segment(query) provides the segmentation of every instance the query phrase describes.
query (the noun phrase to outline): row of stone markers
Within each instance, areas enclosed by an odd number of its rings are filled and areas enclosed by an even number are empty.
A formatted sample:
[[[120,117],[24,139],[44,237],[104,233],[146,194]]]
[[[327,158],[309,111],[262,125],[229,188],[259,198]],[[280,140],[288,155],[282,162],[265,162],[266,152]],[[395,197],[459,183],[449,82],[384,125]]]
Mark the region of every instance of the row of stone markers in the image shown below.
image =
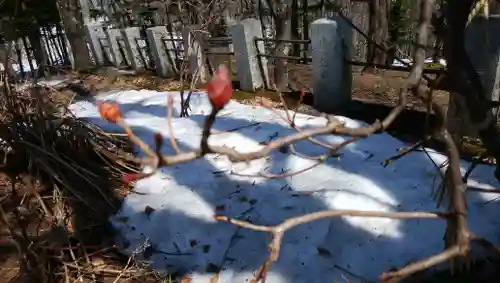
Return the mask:
[[[318,110],[330,112],[340,107],[350,99],[352,74],[349,65],[345,63],[345,59],[350,59],[352,47],[351,30],[342,18],[318,19],[311,24],[311,41],[313,80],[313,87]],[[246,19],[229,27],[230,36],[232,41],[231,49],[234,50],[236,70],[241,89],[245,91],[253,91],[268,85],[267,61],[263,41],[256,41],[255,38],[263,38],[260,21],[253,19]],[[118,67],[126,60],[129,66],[136,70],[140,70],[146,68],[143,61],[145,49],[140,47],[138,43],[141,39],[140,27],[130,27],[123,29],[104,29],[100,23],[87,23],[87,35],[96,64],[103,65],[106,57],[114,65]],[[184,60],[188,60],[188,67],[191,74],[197,72],[201,81],[208,80],[205,56],[199,44],[200,32],[191,30],[185,29],[181,38],[170,39],[170,35],[165,26],[156,26],[146,29],[147,40],[156,71],[159,76],[168,77],[174,75],[174,67],[166,52],[170,52],[171,58],[175,58],[174,50],[180,48],[175,45],[175,41],[181,41],[184,53]],[[103,48],[103,38],[108,42],[108,48]]]

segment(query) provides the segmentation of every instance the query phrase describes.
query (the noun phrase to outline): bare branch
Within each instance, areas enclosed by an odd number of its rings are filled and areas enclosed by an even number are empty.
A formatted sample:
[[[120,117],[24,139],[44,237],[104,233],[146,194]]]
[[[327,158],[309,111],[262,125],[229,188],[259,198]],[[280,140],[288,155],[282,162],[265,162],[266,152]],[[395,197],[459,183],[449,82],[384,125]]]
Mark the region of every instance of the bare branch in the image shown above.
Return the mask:
[[[265,283],[268,269],[279,257],[281,242],[285,232],[299,225],[318,220],[327,218],[347,216],[356,217],[373,217],[399,219],[436,219],[449,217],[448,215],[440,212],[433,213],[425,212],[389,212],[367,211],[345,210],[340,210],[338,211],[324,211],[312,213],[297,217],[291,218],[276,226],[265,226],[253,224],[248,222],[230,218],[225,216],[216,215],[214,219],[221,221],[231,223],[239,227],[245,228],[257,231],[267,232],[272,234],[272,240],[269,246],[270,252],[269,256],[260,269],[255,279],[255,282],[261,281]]]
[[[397,271],[393,272],[387,272],[382,274],[379,279],[384,282],[398,282],[402,279],[410,275],[419,271],[424,270],[428,268],[451,259],[461,254],[462,252],[458,246],[453,246],[443,252],[420,261],[410,264],[403,268]]]
[[[216,132],[212,128],[222,107],[214,107],[204,121],[199,149],[184,152],[180,150],[175,140],[172,123],[172,104],[170,98],[168,108],[168,125],[171,145],[175,151],[175,155],[160,154],[161,143],[157,142],[155,151],[137,137],[121,118],[116,123],[123,128],[133,143],[142,149],[147,157],[135,158],[136,161],[153,168],[152,173],[140,174],[140,178],[150,176],[161,166],[167,166],[189,162],[203,157],[208,154],[224,155],[232,162],[246,162],[267,157],[273,151],[290,148],[291,153],[303,158],[317,161],[299,171],[276,174],[261,172],[256,175],[247,175],[231,172],[232,175],[270,178],[279,178],[288,177],[305,172],[327,161],[329,157],[337,155],[339,150],[360,139],[385,131],[404,110],[408,93],[412,92],[414,96],[421,98],[436,115],[438,122],[430,136],[445,145],[449,163],[444,177],[442,195],[448,195],[449,205],[447,212],[384,212],[345,210],[316,212],[288,219],[276,226],[263,226],[219,215],[214,216],[216,220],[230,223],[239,227],[272,234],[272,240],[269,245],[270,253],[268,258],[261,266],[254,282],[259,281],[265,282],[269,268],[279,257],[281,242],[285,232],[296,226],[321,219],[336,217],[371,217],[401,219],[443,219],[447,221],[446,242],[447,246],[445,251],[402,268],[396,271],[383,273],[379,279],[386,282],[395,282],[414,273],[448,260],[453,262],[468,255],[471,239],[484,243],[477,238],[472,238],[467,226],[466,210],[464,193],[466,188],[460,172],[460,158],[458,150],[446,128],[446,114],[444,108],[432,101],[432,91],[422,84],[424,62],[429,31],[435,0],[422,0],[412,67],[404,85],[399,91],[399,102],[384,119],[367,126],[355,128],[348,127],[335,117],[327,117],[327,122],[325,126],[305,130],[295,126],[296,112],[291,115],[282,94],[277,90],[285,109],[284,113],[272,108],[270,104],[263,100],[263,106],[273,111],[297,132],[280,137],[262,146],[257,150],[247,153],[240,152],[231,147],[210,145],[209,139],[212,134],[220,134],[228,131]],[[309,157],[298,153],[294,146],[298,141],[309,141],[326,149],[323,155]],[[346,141],[333,146],[313,138],[321,135],[341,135],[349,137]],[[395,160],[423,144],[429,137],[425,137],[423,140],[389,160]],[[198,70],[193,76],[190,89],[194,87]],[[186,106],[182,92],[182,105],[181,117]]]
[[[167,119],[169,134],[170,142],[172,147],[175,151],[178,154],[182,153],[182,152],[178,146],[173,131],[172,119],[173,105],[173,100],[172,96],[169,96],[168,99]]]

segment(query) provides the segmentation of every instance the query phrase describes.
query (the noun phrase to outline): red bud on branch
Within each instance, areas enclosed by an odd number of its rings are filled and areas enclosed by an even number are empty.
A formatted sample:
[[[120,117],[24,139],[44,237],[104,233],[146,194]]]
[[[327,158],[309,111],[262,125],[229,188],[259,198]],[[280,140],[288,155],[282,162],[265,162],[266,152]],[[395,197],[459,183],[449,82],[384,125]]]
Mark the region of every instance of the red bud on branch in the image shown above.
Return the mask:
[[[163,142],[163,135],[161,133],[157,132],[158,133],[155,133],[154,137],[156,145],[161,145]]]
[[[124,117],[123,116],[118,105],[119,104],[114,103],[102,102],[98,102],[98,110],[102,118],[110,122],[115,123],[116,123],[118,119],[122,119]]]
[[[128,184],[137,180],[139,176],[137,175],[139,174],[133,173],[127,173],[122,176],[122,181],[127,184]]]
[[[229,71],[226,66],[220,65],[216,71],[214,76],[212,80],[208,83],[207,88],[209,98],[212,105],[215,108],[221,109],[229,102],[232,96],[232,83],[229,75]]]

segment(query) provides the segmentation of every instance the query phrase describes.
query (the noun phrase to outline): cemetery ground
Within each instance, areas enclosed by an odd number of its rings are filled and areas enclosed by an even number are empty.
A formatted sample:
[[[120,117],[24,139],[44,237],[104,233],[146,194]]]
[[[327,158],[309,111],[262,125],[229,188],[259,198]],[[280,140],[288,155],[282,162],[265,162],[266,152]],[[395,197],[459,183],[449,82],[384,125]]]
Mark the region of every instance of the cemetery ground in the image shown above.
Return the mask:
[[[378,73],[362,72],[362,68],[353,66],[353,82],[352,86],[353,104],[343,112],[338,114],[363,121],[370,124],[376,119],[383,119],[398,102],[397,92],[404,83],[407,72],[388,70],[382,70]],[[131,74],[129,75],[117,72],[112,69],[105,69],[96,73],[71,76],[81,81],[84,88],[76,91],[85,96],[98,92],[119,89],[144,89],[160,91],[179,91],[181,86],[179,80],[161,78],[150,72],[145,72],[139,75]],[[410,143],[419,141],[423,137],[426,106],[420,99],[410,96],[407,100],[407,109],[390,127],[388,131],[394,136]],[[297,110],[303,113],[318,116],[319,112],[314,110],[312,106],[311,72],[310,65],[296,65],[290,66],[289,85],[292,91],[284,93],[293,109],[299,97],[295,91],[305,91],[306,96],[302,103]],[[238,82],[234,82],[235,90],[233,98],[243,103],[250,104],[254,103],[262,97],[268,98],[275,103],[275,107],[283,108],[278,94],[270,90],[260,90],[254,93],[238,90]],[[478,139],[466,138],[462,146],[462,157],[466,159],[481,155],[484,151]],[[441,105],[447,106],[449,98],[447,91],[436,90],[433,95],[434,99]],[[73,97],[74,89],[62,89],[61,92],[67,97]],[[198,85],[196,89],[204,89],[204,85]],[[436,144],[428,144],[432,148],[440,146]],[[272,74],[272,70],[268,71]]]
[[[19,254],[24,254],[32,265],[26,269],[36,273],[21,277],[21,282],[42,282],[40,275],[59,279],[71,276],[70,283],[84,275],[83,282],[170,282],[135,263],[131,264],[128,257],[119,253],[113,241],[114,234],[107,223],[108,217],[116,213],[125,196],[136,195],[132,188],[121,183],[120,176],[126,172],[135,172],[139,168],[123,159],[116,151],[117,147],[129,154],[133,153],[132,145],[121,135],[112,133],[80,120],[66,119],[60,120],[56,114],[47,112],[47,108],[63,108],[76,101],[90,99],[93,94],[114,90],[146,89],[160,91],[176,91],[181,87],[178,81],[159,78],[149,74],[123,75],[110,70],[93,74],[77,75],[67,75],[64,79],[80,79],[82,87],[60,88],[56,85],[40,91],[54,99],[44,102],[45,110],[35,104],[26,102],[39,98],[36,92],[24,92],[23,103],[30,106],[22,110],[5,107],[1,118],[15,125],[25,141],[12,151],[16,155],[4,157],[9,161],[2,168],[0,176],[0,198],[6,219],[12,226],[4,226],[0,232],[0,279],[3,283],[15,278],[19,268],[17,260]],[[405,73],[389,71],[381,75],[355,73],[353,79],[353,92],[355,103],[341,115],[369,123],[378,118],[383,118],[396,102],[396,91],[404,80]],[[423,273],[408,279],[407,282],[497,282],[500,275],[495,259],[475,261],[470,272],[452,276],[446,271],[435,274]],[[425,105],[416,100],[410,99],[408,109],[388,132],[392,135],[411,144],[422,137],[424,114]],[[245,104],[255,104],[255,96],[270,98],[277,108],[283,108],[274,92],[262,91],[255,93],[235,91],[234,99]],[[483,150],[480,144],[471,139],[462,149],[462,157],[467,159],[481,154]],[[294,84],[298,90],[308,89],[308,71],[298,70]],[[313,116],[318,114],[310,106],[312,97],[306,96],[304,106],[297,107],[299,111]],[[361,274],[350,274],[347,270],[341,271],[348,279],[338,282],[365,282]],[[56,119],[66,127],[51,128],[37,119],[44,121]],[[24,241],[27,237],[33,240],[26,250],[20,252],[15,244]],[[434,98],[446,106],[448,97],[447,92],[438,92]],[[7,141],[17,139],[3,128],[0,138]],[[42,203],[56,213],[42,217],[44,210]],[[425,236],[441,240],[442,235],[438,233]],[[8,204],[23,202],[21,207],[16,209]],[[295,100],[292,93],[287,103],[293,104]],[[22,124],[31,120],[30,127]],[[61,140],[51,140],[57,135]],[[120,276],[124,281],[115,280]],[[22,235],[23,230],[30,235]],[[186,278],[183,283],[191,282]]]

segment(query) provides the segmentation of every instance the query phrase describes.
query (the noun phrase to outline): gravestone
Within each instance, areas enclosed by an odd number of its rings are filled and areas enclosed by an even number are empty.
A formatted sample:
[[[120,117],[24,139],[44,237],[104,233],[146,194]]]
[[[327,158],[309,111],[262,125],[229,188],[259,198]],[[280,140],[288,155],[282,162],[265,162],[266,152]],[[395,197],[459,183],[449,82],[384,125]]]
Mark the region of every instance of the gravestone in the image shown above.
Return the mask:
[[[124,29],[121,31],[125,44],[125,48],[127,53],[130,60],[131,67],[135,70],[143,70],[146,66],[146,61],[145,63],[146,58],[142,51],[145,47],[144,41],[142,40],[141,33],[141,27],[130,27]]]
[[[109,42],[110,52],[112,56],[114,65],[118,68],[122,66],[125,62],[125,61],[122,54],[120,50],[120,46],[118,41],[122,39],[122,35],[119,29],[107,29],[105,33],[106,33]]]
[[[99,66],[104,64],[104,51],[101,42],[101,38],[105,37],[105,33],[103,27],[101,23],[89,23],[85,25],[86,29],[87,37],[89,41],[90,48],[96,65]]]
[[[173,75],[173,67],[167,53],[165,47],[169,49],[173,49],[174,45],[171,41],[167,41],[166,40],[164,44],[164,38],[167,38],[169,34],[167,28],[164,26],[157,26],[146,29],[146,32],[148,41],[150,46],[152,55],[155,62],[156,71],[159,76],[166,77]]]
[[[198,77],[197,83],[204,83],[208,81],[208,76],[207,67],[205,63],[205,58],[203,50],[203,34],[192,27],[187,27],[183,29],[182,34],[184,49],[184,56],[188,61],[189,73],[194,76],[196,72]]]
[[[236,62],[236,68],[241,89],[245,91],[254,91],[259,88],[269,85],[267,63],[267,58],[258,56],[258,54],[264,54],[264,42],[262,41],[255,42],[255,38],[263,38],[260,20],[254,19],[250,19],[250,18],[234,24],[229,27],[230,32],[232,39]]]
[[[328,113],[332,113],[344,107],[351,99],[352,74],[350,65],[345,62],[352,55],[352,40],[350,36],[350,31],[341,18],[321,18],[311,23],[311,40],[312,62],[314,106],[317,110]]]

